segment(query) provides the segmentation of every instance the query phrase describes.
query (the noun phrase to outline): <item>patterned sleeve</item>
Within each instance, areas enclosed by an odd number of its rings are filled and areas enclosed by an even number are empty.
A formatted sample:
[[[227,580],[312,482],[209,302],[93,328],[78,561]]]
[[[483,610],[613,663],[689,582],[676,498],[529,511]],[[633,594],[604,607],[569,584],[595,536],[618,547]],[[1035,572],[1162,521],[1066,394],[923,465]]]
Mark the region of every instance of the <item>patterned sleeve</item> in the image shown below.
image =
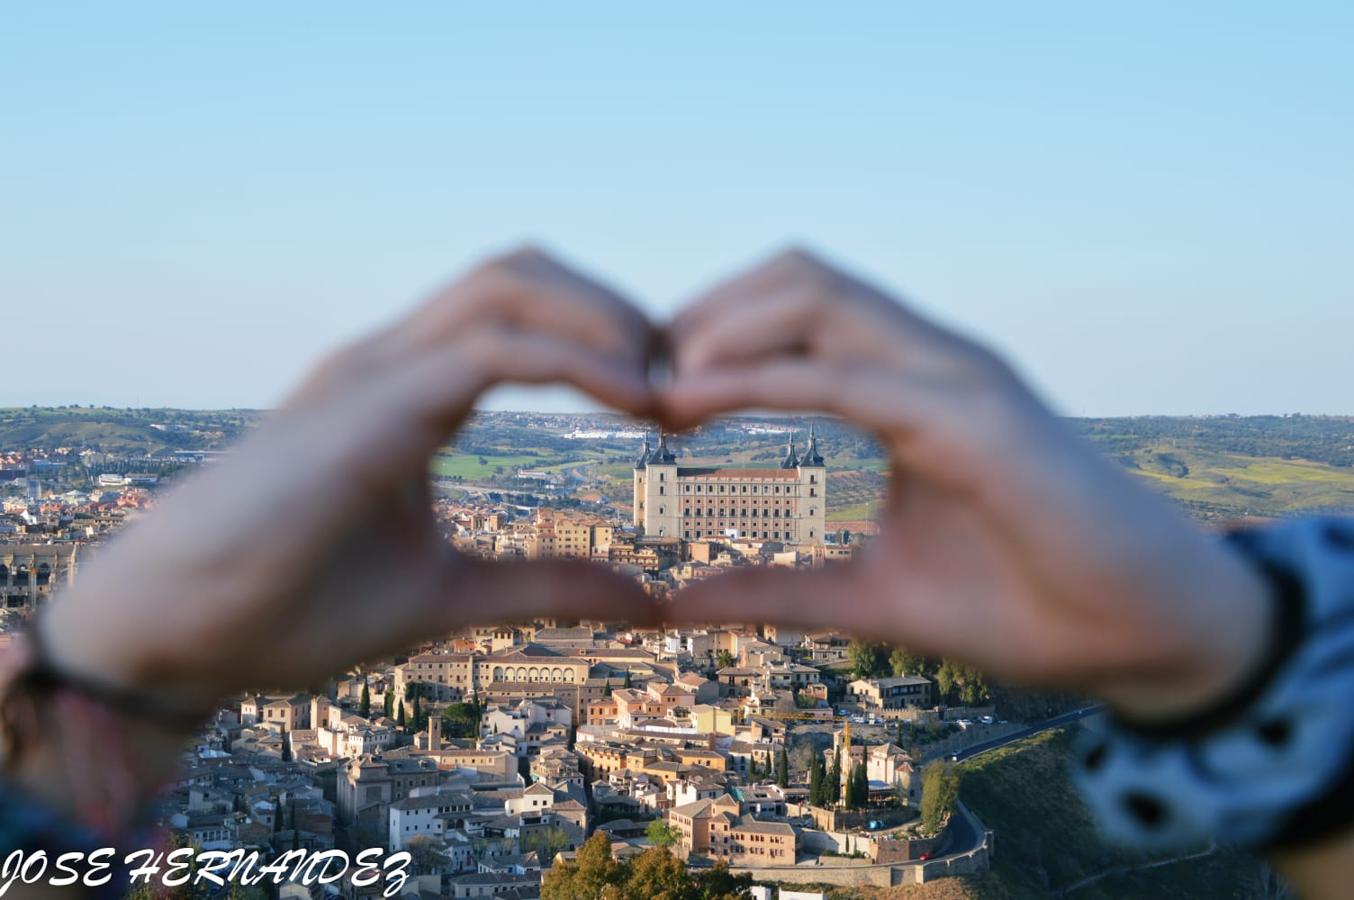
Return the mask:
[[[1228,540],[1267,577],[1274,600],[1273,642],[1265,663],[1250,683],[1209,711],[1182,722],[1145,728],[1111,718],[1105,734],[1089,741],[1075,775],[1097,820],[1111,838],[1152,847],[1180,846],[1214,839],[1249,846],[1284,847],[1310,843],[1354,825],[1354,520],[1304,519],[1271,529],[1241,532]]]

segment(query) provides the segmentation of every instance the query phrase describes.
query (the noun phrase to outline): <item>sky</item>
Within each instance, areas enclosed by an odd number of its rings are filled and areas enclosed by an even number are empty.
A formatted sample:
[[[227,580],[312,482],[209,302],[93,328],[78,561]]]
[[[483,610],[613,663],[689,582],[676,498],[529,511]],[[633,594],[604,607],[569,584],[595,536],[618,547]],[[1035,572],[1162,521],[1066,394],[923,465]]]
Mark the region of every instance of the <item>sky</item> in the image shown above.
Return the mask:
[[[1004,350],[1064,414],[1354,413],[1354,3],[795,3],[734,3],[136,3],[10,4],[0,15],[0,330],[6,354],[0,405],[272,406],[324,348],[386,321],[481,256],[528,241],[542,243],[630,294],[660,321],[706,285],[788,242],[807,244],[887,286],[917,308]],[[507,388],[485,400],[491,408],[575,409],[575,395]]]

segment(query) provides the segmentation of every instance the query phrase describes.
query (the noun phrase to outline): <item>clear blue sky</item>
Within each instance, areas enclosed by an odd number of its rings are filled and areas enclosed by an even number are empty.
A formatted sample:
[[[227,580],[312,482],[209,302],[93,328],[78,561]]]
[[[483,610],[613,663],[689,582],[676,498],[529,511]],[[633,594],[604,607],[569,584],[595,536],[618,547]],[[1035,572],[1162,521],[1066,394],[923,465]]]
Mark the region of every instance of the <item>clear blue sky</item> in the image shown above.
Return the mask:
[[[902,290],[920,306],[1005,348],[1067,414],[1354,411],[1354,3],[796,3],[782,2],[649,4],[35,3],[9,5],[0,19],[0,329],[6,354],[0,404],[270,405],[323,347],[388,317],[480,254],[530,238],[610,277],[661,317],[709,280],[787,241],[806,241]],[[498,406],[571,406],[571,398],[511,391],[493,398]]]

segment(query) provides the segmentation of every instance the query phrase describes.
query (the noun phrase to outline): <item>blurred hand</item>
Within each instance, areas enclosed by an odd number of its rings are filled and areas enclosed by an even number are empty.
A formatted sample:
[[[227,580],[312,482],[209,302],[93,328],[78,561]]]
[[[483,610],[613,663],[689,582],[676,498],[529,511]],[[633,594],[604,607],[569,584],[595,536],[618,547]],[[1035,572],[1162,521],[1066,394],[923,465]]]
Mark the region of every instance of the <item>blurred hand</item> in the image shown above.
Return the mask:
[[[759,568],[692,586],[676,599],[668,614],[694,620],[771,622],[840,629],[936,656],[953,656],[1014,682],[1081,687],[1105,697],[1129,715],[1147,719],[1185,714],[1237,685],[1261,656],[1269,612],[1262,585],[1247,567],[1073,434],[990,352],[919,317],[877,289],[803,253],[791,251],[716,287],[679,315],[670,329],[676,377],[661,397],[664,419],[676,428],[689,427],[720,414],[751,408],[831,412],[878,435],[891,460],[892,479],[878,539],[850,565],[808,573]]]
[[[644,317],[615,293],[530,249],[482,265],[395,325],[328,358],[278,411],[222,461],[170,494],[151,516],[109,543],[49,612],[45,634],[58,665],[75,673],[208,706],[231,691],[260,686],[297,686],[329,676],[348,664],[398,649],[466,623],[510,621],[543,613],[641,622],[650,604],[634,583],[598,567],[552,563],[493,564],[457,556],[440,536],[431,513],[427,477],[430,456],[465,419],[478,395],[497,382],[567,382],[609,406],[640,416],[652,412],[645,363],[652,334]]]

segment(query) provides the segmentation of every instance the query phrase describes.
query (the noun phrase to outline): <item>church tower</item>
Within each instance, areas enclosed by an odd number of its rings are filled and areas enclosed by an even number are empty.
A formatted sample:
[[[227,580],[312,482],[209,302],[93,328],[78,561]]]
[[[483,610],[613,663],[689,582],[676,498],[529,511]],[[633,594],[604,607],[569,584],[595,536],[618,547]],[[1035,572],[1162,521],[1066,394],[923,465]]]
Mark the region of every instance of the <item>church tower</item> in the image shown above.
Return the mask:
[[[644,518],[643,523],[645,535],[649,537],[681,537],[680,502],[678,479],[678,468],[675,454],[668,448],[666,433],[660,429],[658,445],[649,456],[645,476]]]
[[[634,465],[633,482],[633,499],[632,524],[638,528],[643,526],[644,522],[646,479],[646,470],[651,452],[649,438],[646,432],[641,453]]]
[[[798,501],[799,507],[798,538],[801,543],[823,544],[826,525],[826,473],[825,462],[818,449],[815,426],[811,422],[807,449],[798,460]]]

